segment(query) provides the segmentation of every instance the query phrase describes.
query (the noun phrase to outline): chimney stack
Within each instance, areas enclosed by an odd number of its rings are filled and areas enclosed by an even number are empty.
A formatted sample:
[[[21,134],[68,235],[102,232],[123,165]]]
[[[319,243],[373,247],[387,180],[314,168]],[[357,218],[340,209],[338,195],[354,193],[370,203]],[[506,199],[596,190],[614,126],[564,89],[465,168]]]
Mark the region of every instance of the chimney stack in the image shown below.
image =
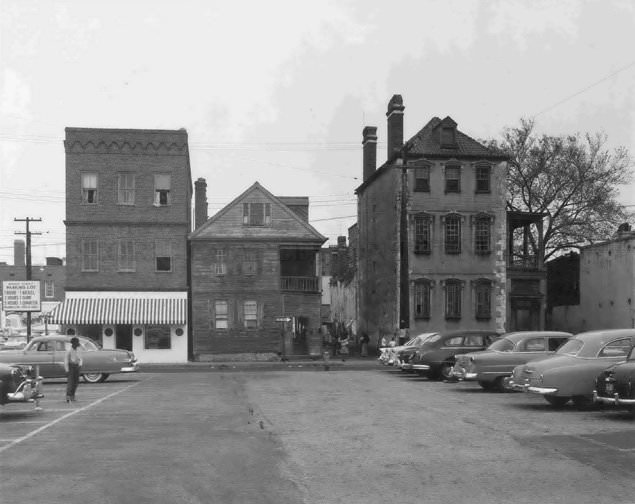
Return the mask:
[[[199,178],[194,182],[195,188],[195,229],[199,228],[203,224],[208,220],[208,206],[206,194],[206,188],[207,186],[205,178]]]
[[[363,129],[363,139],[362,143],[363,147],[363,180],[364,182],[376,171],[377,145],[377,127],[368,126]]]
[[[25,267],[26,263],[25,262],[25,242],[22,240],[14,240],[14,266],[19,267]]]
[[[389,160],[395,155],[395,151],[399,151],[403,145],[403,116],[405,107],[401,95],[394,95],[389,102],[386,115],[387,117],[387,159]]]

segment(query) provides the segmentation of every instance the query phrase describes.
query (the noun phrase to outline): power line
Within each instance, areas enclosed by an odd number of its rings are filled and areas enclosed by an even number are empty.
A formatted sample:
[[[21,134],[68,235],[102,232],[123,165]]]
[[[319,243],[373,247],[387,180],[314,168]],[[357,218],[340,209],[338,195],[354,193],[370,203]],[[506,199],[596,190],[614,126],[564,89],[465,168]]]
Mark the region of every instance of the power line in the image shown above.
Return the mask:
[[[595,82],[591,84],[571,95],[559,101],[553,105],[537,113],[532,116],[534,118],[544,113],[549,111],[581,94],[605,81],[618,74],[634,66],[635,66],[635,61],[630,62],[630,63]]]

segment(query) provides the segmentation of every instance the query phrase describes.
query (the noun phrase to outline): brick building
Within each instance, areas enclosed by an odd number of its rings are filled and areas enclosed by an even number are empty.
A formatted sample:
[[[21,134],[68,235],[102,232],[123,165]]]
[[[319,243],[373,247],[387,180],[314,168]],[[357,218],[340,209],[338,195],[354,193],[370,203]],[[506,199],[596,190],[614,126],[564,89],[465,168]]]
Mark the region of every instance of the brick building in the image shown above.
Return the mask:
[[[191,229],[191,204],[192,190],[187,132],[183,130],[155,130],[66,128],[66,245],[67,251],[66,302],[55,311],[53,319],[71,333],[84,334],[101,342],[105,348],[122,348],[134,351],[141,362],[171,362],[186,361],[188,356],[187,317],[187,236]]]
[[[321,338],[319,331],[321,299],[316,263],[320,247],[327,240],[308,223],[309,200],[305,197],[276,197],[257,182],[211,218],[206,219],[206,212],[196,209],[197,223],[195,231],[190,235],[192,328],[194,357],[199,360],[212,359],[219,354],[253,353],[260,354],[284,352],[288,355],[319,353]],[[196,182],[196,202],[206,202],[204,181],[200,179]]]
[[[388,159],[376,169],[377,127],[366,127],[363,131],[363,182],[356,190],[358,197],[358,261],[360,330],[368,332],[372,342],[382,335],[392,336],[399,327],[412,333],[467,328],[505,330],[507,305],[506,250],[507,225],[505,203],[506,160],[460,131],[452,118],[433,118],[406,143],[403,139],[404,106],[400,95],[394,95],[388,104],[387,117]]]
[[[31,279],[40,282],[40,288],[41,312],[32,312],[32,334],[46,330],[46,323],[45,316],[60,304],[64,299],[65,273],[65,265],[61,258],[47,256],[45,264],[33,264],[31,270]],[[26,280],[25,242],[21,240],[14,240],[14,265],[0,263],[0,284],[4,281],[19,281]],[[9,327],[23,331],[25,327],[26,312],[16,313],[7,313],[1,310],[2,292],[0,289],[0,329],[8,329]]]

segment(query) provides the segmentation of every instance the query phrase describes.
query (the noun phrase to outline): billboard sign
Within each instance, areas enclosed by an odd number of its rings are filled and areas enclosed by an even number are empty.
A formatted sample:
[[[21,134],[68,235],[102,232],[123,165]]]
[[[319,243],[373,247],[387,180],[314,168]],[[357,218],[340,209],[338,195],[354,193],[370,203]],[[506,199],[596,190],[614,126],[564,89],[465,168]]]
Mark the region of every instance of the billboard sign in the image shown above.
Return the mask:
[[[3,296],[2,303],[3,310],[6,312],[15,311],[33,311],[37,312],[41,311],[40,288],[40,281],[2,281],[2,292]]]

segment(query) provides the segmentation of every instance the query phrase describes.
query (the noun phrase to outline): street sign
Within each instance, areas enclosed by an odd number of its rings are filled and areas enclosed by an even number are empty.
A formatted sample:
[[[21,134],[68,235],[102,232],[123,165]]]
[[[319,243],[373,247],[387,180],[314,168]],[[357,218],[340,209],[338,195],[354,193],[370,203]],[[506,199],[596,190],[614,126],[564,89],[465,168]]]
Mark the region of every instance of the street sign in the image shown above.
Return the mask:
[[[291,317],[278,317],[274,320],[276,320],[276,322],[289,322],[291,321]]]
[[[2,281],[3,303],[3,307],[4,311],[33,311],[37,312],[41,311],[40,286],[40,281]]]

